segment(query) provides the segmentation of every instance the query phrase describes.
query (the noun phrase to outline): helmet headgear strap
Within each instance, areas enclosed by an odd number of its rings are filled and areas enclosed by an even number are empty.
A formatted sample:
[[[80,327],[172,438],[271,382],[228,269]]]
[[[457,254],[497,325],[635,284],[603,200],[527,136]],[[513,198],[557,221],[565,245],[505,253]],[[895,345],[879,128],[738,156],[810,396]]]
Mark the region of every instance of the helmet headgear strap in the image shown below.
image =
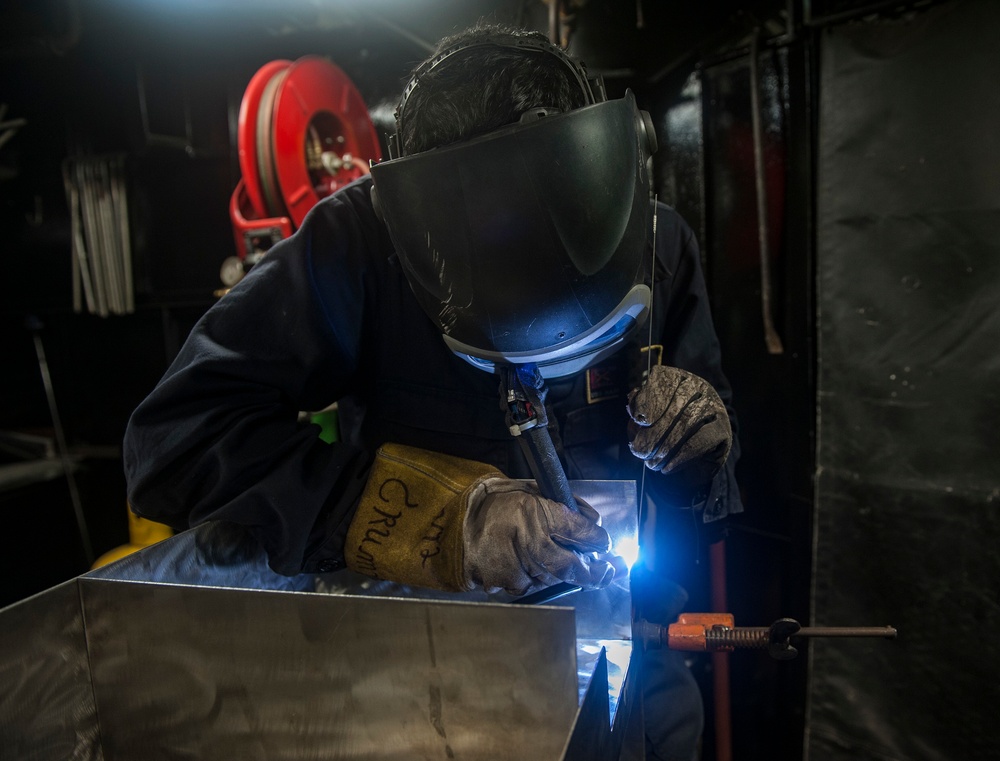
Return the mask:
[[[390,159],[400,158],[403,154],[402,145],[402,129],[406,103],[411,94],[419,85],[422,78],[457,54],[476,48],[489,46],[504,49],[551,55],[568,68],[571,75],[571,81],[576,82],[584,96],[586,105],[604,102],[607,98],[602,77],[589,77],[585,65],[576,61],[558,47],[545,40],[529,37],[490,36],[473,42],[460,43],[445,49],[419,66],[404,89],[395,113],[396,131],[388,137],[388,151]]]

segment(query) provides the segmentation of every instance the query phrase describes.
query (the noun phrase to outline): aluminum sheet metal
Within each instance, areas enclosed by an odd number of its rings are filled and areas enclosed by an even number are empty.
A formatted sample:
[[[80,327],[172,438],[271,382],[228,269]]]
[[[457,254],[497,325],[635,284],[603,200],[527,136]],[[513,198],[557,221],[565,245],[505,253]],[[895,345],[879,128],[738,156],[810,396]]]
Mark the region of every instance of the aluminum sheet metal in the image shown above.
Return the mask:
[[[289,759],[492,759],[559,758],[577,711],[572,613],[561,609],[528,610],[432,601],[352,598],[295,593],[249,593],[239,590],[81,580],[81,593],[88,619],[88,638],[105,752],[110,758]]]
[[[265,553],[238,527],[226,524],[206,524],[88,574],[89,577],[261,590],[313,591],[328,594],[521,605],[521,599],[502,592],[490,595],[481,592],[449,593],[377,581],[348,570],[318,576],[304,575],[284,577],[269,569]],[[549,604],[574,609],[578,643],[577,656],[581,666],[578,689],[581,702],[588,686],[599,651],[606,648],[608,658],[610,715],[614,721],[620,696],[631,659],[631,596],[628,578],[616,579],[607,589],[575,592],[551,600]],[[631,481],[571,481],[572,492],[596,509],[612,540],[612,551],[634,562],[638,551],[638,521],[636,485]]]
[[[91,682],[83,616],[77,583],[74,579],[0,611],[0,759],[39,759],[102,759],[97,711]]]
[[[598,592],[576,592],[539,606],[504,596],[447,595],[383,584],[345,572],[321,576],[281,577],[269,569],[264,554],[236,527],[214,523],[189,531],[0,612],[0,756],[4,759],[491,759],[616,759],[638,689],[630,671],[630,600],[626,579]],[[597,509],[620,551],[633,546],[636,534],[634,484],[616,482],[576,482],[573,490]]]

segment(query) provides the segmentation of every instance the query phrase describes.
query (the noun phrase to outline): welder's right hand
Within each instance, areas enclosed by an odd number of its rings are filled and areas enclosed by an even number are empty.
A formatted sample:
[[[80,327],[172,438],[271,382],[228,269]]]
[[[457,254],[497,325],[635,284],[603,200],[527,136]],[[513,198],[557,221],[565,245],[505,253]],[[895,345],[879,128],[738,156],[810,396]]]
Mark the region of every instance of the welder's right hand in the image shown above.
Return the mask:
[[[615,577],[612,564],[591,554],[608,552],[611,540],[598,522],[595,510],[583,504],[579,513],[539,495],[533,484],[507,479],[500,471],[486,464],[395,444],[386,444],[378,450],[363,496],[348,531],[345,557],[352,570],[383,580],[453,591],[468,591],[478,586],[492,592],[502,589],[517,595],[563,581],[589,588],[605,586]]]
[[[567,582],[586,588],[599,588],[611,583],[616,571],[608,561],[595,558],[595,554],[605,555],[610,549],[610,537],[599,524],[599,516],[593,508],[578,500],[580,513],[561,503],[542,497],[533,484],[502,478],[493,478],[484,482],[484,494],[470,509],[466,520],[465,563],[466,574],[474,583],[490,592],[504,590],[516,596],[561,582]]]

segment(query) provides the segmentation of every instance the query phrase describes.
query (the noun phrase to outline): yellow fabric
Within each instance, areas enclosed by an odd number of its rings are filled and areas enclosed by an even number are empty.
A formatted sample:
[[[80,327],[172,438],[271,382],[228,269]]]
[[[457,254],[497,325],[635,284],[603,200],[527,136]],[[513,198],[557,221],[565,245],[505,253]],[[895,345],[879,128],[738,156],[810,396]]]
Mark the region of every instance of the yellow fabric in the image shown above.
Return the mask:
[[[173,536],[173,531],[169,526],[142,518],[134,513],[129,505],[127,508],[129,543],[115,548],[99,556],[90,568],[95,569],[111,563],[144,548]]]
[[[464,592],[473,586],[464,573],[464,525],[470,499],[485,479],[504,476],[500,471],[487,464],[401,445],[389,443],[378,450],[365,490],[348,531],[345,552],[347,564],[351,569],[374,578],[410,585]]]

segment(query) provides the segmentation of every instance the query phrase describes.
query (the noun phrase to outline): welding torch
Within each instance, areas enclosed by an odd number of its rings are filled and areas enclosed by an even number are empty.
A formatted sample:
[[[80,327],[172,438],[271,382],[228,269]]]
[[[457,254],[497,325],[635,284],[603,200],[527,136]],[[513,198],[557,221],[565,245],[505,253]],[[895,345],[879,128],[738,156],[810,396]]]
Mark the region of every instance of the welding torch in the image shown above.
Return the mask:
[[[501,407],[505,414],[505,421],[511,434],[517,438],[542,496],[561,503],[575,511],[580,511],[548,430],[548,422],[544,404],[545,384],[538,367],[532,364],[500,366],[500,387]]]
[[[511,434],[516,437],[542,496],[561,503],[579,513],[579,508],[549,433],[547,416],[544,405],[545,385],[537,364],[499,365],[500,385],[500,406],[505,415],[505,421]],[[519,604],[544,604],[560,597],[580,591],[582,587],[562,582],[515,600]]]

